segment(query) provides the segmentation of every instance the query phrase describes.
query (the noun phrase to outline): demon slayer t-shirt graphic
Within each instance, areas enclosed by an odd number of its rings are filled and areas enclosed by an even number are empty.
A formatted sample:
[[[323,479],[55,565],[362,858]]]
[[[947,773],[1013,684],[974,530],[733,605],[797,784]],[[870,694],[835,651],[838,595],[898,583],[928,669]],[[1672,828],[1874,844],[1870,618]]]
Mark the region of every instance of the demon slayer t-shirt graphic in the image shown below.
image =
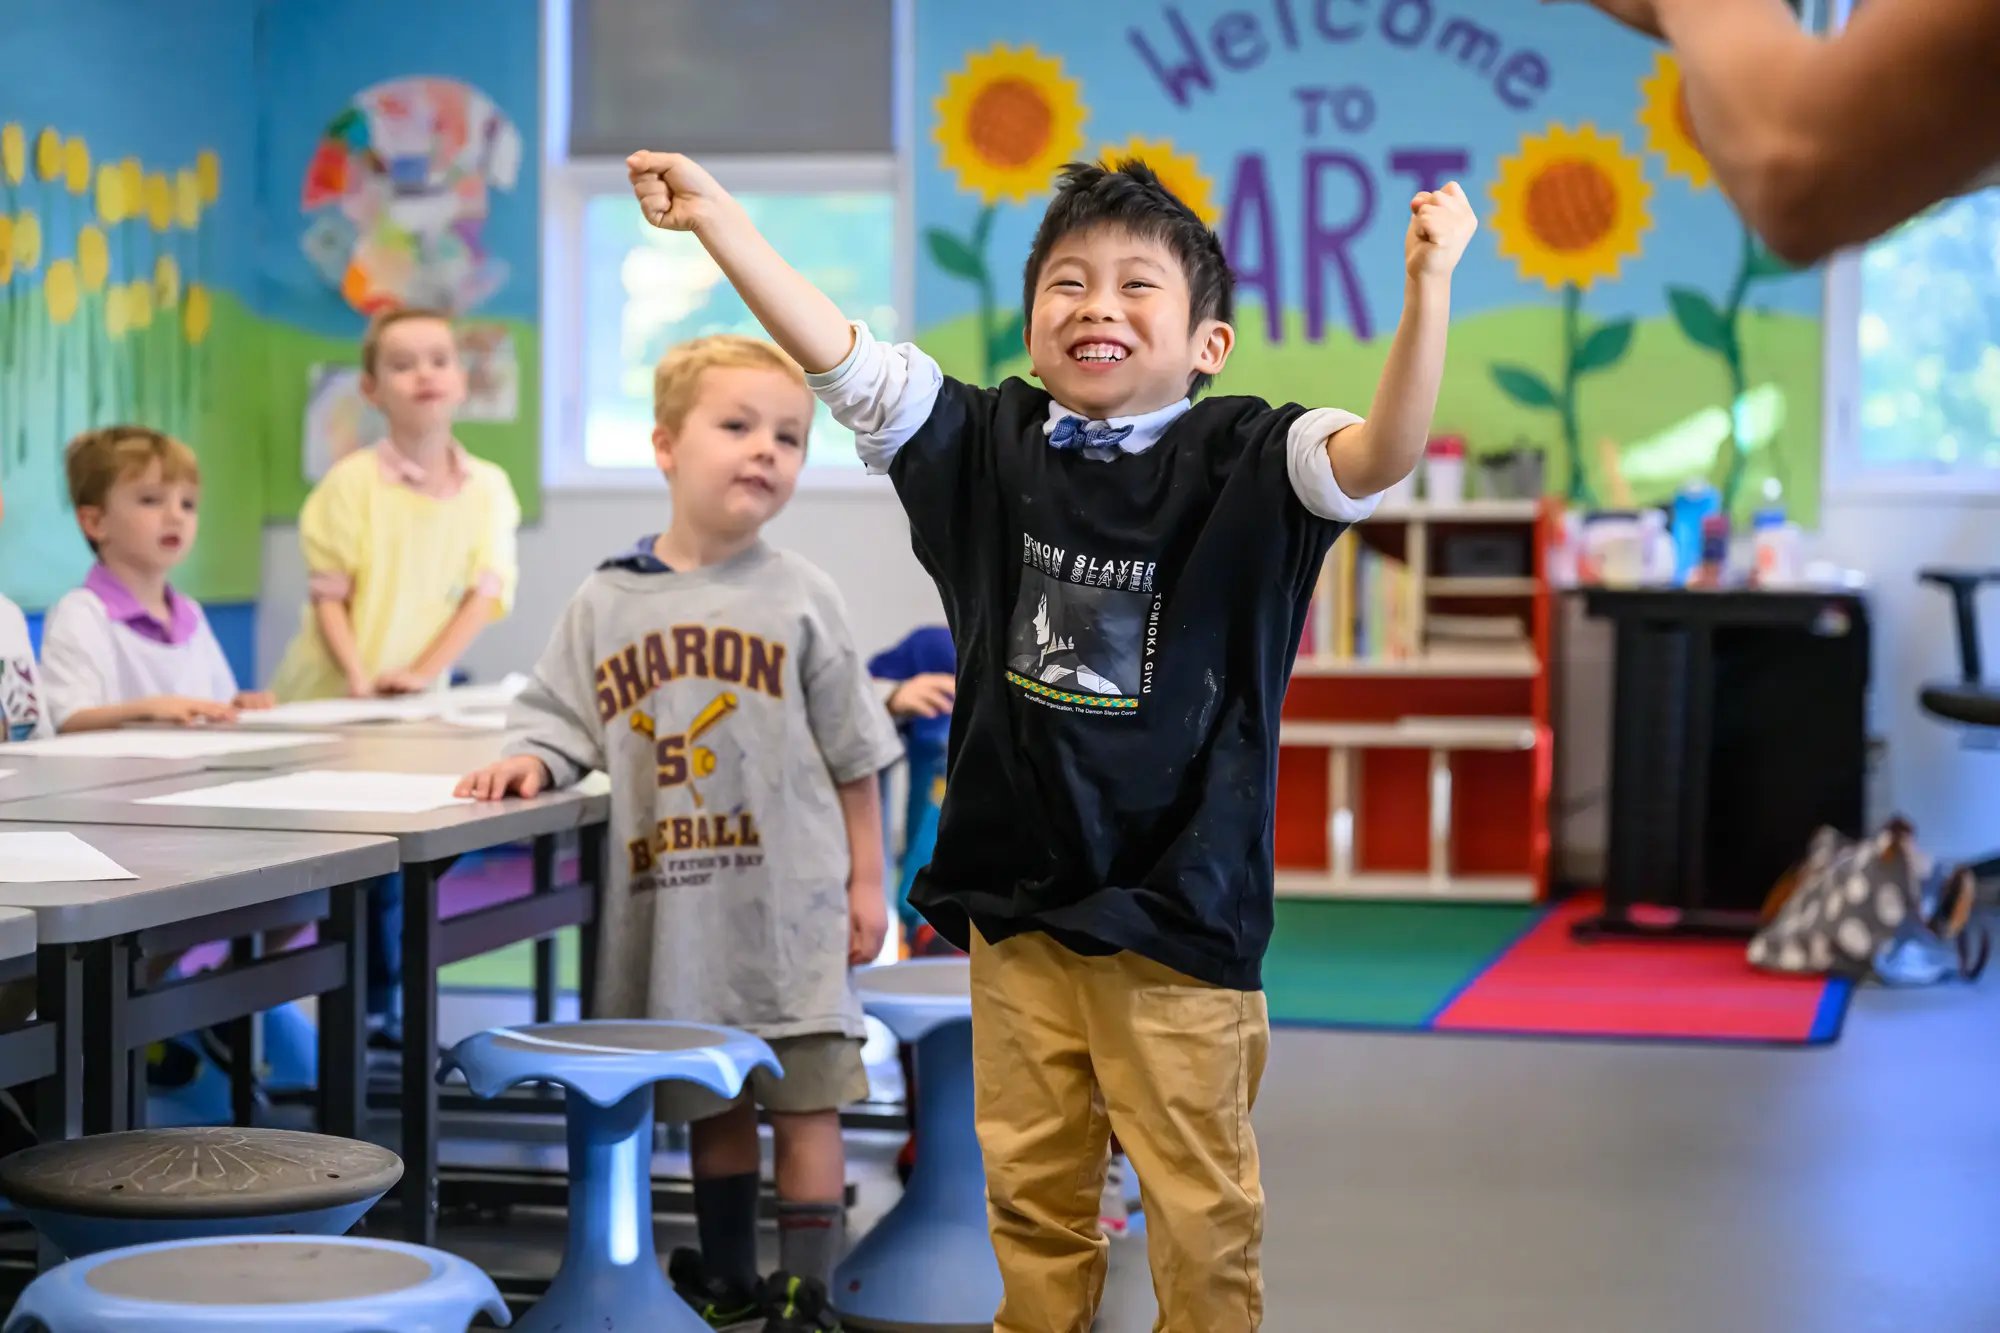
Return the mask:
[[[1149,691],[1160,605],[1153,562],[1077,551],[1023,535],[1024,572],[1010,622],[1007,678],[1018,688],[1045,706],[1079,712],[1132,713]]]

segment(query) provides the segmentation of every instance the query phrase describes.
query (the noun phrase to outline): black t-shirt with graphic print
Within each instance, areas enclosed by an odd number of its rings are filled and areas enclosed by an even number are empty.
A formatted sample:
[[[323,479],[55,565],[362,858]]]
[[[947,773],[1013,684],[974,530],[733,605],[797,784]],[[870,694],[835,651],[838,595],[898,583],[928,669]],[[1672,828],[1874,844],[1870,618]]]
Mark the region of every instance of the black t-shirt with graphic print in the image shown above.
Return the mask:
[[[1256,990],[1273,916],[1273,815],[1280,708],[1319,567],[1343,525],[1314,516],[1296,499],[1287,468],[1288,429],[1305,409],[1234,396],[1199,400],[1145,452],[1091,456],[1051,447],[1044,432],[1051,396],[1016,378],[988,391],[945,379],[929,420],[895,455],[889,471],[912,525],[914,550],[940,590],[959,659],[946,791],[933,858],[914,884],[910,900],[946,938],[964,948],[972,924],[991,942],[1036,929],[1085,954],[1129,950],[1205,982]]]

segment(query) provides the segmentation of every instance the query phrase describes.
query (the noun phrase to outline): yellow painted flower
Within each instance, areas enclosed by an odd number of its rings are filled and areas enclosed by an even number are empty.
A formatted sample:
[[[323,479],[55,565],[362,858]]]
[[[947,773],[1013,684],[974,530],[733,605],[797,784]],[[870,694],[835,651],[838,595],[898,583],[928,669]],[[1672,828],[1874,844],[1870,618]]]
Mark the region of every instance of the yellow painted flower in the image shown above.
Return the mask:
[[[44,127],[37,136],[35,151],[35,168],[37,177],[44,181],[55,180],[63,171],[63,143],[59,134],[53,127]]]
[[[123,173],[119,164],[107,162],[99,165],[97,180],[97,210],[100,220],[107,225],[117,225],[130,216],[131,211],[125,190]]]
[[[71,139],[63,147],[63,176],[67,188],[72,195],[83,195],[89,190],[91,182],[91,157],[86,140],[79,136]]]
[[[175,222],[184,230],[193,230],[198,226],[203,206],[198,176],[194,170],[182,169],[175,174],[174,185]]]
[[[142,165],[136,157],[127,157],[119,163],[122,186],[122,193],[126,203],[126,217],[140,217],[144,211],[145,189],[145,175]]]
[[[78,266],[84,290],[90,292],[102,291],[107,279],[109,264],[108,244],[103,232],[98,226],[88,225],[79,230],[76,249]]]
[[[171,226],[174,216],[174,200],[172,187],[163,173],[153,172],[145,175],[143,201],[148,224],[157,232],[163,232]]]
[[[12,248],[12,239],[14,226],[12,217],[0,212],[0,285],[10,281],[14,265],[14,258]]]
[[[31,271],[39,265],[42,249],[42,233],[38,217],[34,212],[24,210],[14,220],[12,236],[12,253],[15,266],[22,271]]]
[[[178,304],[182,291],[182,277],[178,263],[172,255],[162,254],[156,262],[154,276],[154,299],[157,306],[164,310]]]
[[[1657,53],[1654,73],[1642,82],[1643,101],[1637,118],[1645,129],[1648,147],[1662,158],[1669,173],[1681,177],[1696,189],[1705,189],[1714,182],[1711,167],[1695,137],[1686,99],[1685,84],[1678,62],[1670,53]]]
[[[959,188],[978,194],[986,204],[1009,198],[1019,203],[1051,189],[1054,172],[1082,148],[1085,113],[1076,81],[1065,76],[1059,61],[1041,54],[1033,47],[997,43],[986,51],[971,55],[964,69],[947,75],[944,92],[936,99],[934,137],[941,146],[943,166],[957,177]]]
[[[1154,171],[1168,191],[1188,207],[1210,227],[1215,226],[1220,217],[1220,210],[1214,201],[1214,182],[1201,169],[1199,161],[1190,153],[1179,152],[1170,141],[1134,136],[1122,144],[1105,146],[1098,155],[1099,161],[1108,168],[1125,159],[1138,158]]]
[[[1490,187],[1495,206],[1492,222],[1500,253],[1514,259],[1523,278],[1539,280],[1552,289],[1569,285],[1585,291],[1601,280],[1616,279],[1625,261],[1642,252],[1641,234],[1652,225],[1647,206],[1651,191],[1638,158],[1627,152],[1621,140],[1585,124],[1574,129],[1551,124],[1545,134],[1524,136],[1517,154],[1501,158],[1498,176]]]
[[[104,312],[105,332],[108,337],[115,340],[124,338],[130,327],[130,313],[128,308],[127,291],[122,285],[113,285],[107,292]]]
[[[0,128],[0,167],[9,183],[20,184],[26,174],[27,158],[27,149],[25,133],[19,124],[11,122]]]
[[[71,260],[66,258],[52,261],[45,277],[45,295],[49,316],[53,324],[60,326],[68,324],[75,316],[79,300],[79,288],[76,268]]]
[[[142,277],[131,281],[126,287],[126,305],[129,322],[134,331],[150,327],[155,309],[151,284]]]
[[[183,327],[187,341],[191,344],[200,344],[210,331],[213,313],[210,295],[203,285],[196,283],[188,286],[183,313]]]
[[[220,181],[220,162],[217,153],[211,149],[203,149],[198,153],[195,168],[201,202],[205,205],[213,205],[219,197]]]

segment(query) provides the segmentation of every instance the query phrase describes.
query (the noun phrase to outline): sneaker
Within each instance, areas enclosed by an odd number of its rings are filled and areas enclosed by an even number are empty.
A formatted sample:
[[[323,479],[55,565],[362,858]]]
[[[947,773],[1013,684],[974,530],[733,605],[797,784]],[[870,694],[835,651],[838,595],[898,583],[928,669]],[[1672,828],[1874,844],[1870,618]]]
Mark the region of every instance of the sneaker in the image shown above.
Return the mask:
[[[825,1287],[815,1279],[794,1276],[780,1272],[765,1279],[762,1289],[766,1333],[841,1333],[842,1326],[832,1310]]]
[[[1130,1212],[1125,1191],[1125,1167],[1123,1158],[1114,1154],[1110,1160],[1101,1196],[1100,1211],[1100,1226],[1105,1235],[1113,1240],[1122,1239],[1130,1233]]]
[[[699,1251],[679,1247],[669,1256],[668,1275],[678,1294],[712,1329],[749,1331],[763,1328],[760,1293],[743,1290],[709,1275]]]

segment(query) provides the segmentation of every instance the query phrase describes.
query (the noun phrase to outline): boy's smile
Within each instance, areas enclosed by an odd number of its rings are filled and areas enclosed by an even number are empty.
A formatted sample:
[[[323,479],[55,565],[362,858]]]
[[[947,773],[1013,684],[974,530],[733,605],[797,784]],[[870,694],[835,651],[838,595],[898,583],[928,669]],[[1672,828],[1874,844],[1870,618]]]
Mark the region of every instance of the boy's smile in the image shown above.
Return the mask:
[[[1193,375],[1219,372],[1233,341],[1233,331],[1223,321],[1211,319],[1190,327],[1190,288],[1181,262],[1165,242],[1134,235],[1122,229],[1100,226],[1066,236],[1052,248],[1039,276],[1026,341],[1035,373],[1062,406],[1100,420],[1160,410],[1188,396]]]

